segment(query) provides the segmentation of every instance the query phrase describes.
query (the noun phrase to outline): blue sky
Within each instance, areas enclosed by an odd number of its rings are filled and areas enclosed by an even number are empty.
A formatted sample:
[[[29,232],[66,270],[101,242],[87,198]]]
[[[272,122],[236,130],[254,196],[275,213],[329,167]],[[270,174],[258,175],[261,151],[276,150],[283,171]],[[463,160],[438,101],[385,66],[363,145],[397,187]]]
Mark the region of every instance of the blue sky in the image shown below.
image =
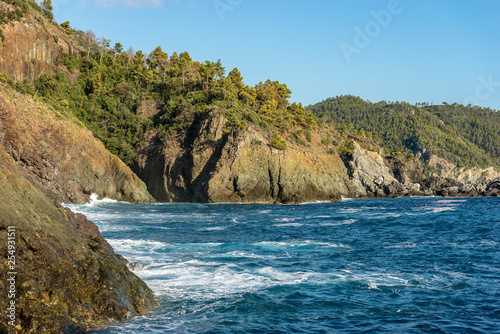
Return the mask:
[[[200,61],[221,59],[228,72],[236,66],[241,72],[246,84],[253,85],[266,79],[277,80],[286,84],[293,91],[292,100],[309,105],[333,96],[351,94],[373,102],[383,100],[390,101],[425,102],[439,104],[444,101],[478,105],[500,110],[500,0],[460,1],[454,0],[210,0],[53,0],[55,19],[60,23],[69,20],[73,29],[92,30],[98,35],[148,54],[159,44],[166,53],[188,51],[194,60]]]

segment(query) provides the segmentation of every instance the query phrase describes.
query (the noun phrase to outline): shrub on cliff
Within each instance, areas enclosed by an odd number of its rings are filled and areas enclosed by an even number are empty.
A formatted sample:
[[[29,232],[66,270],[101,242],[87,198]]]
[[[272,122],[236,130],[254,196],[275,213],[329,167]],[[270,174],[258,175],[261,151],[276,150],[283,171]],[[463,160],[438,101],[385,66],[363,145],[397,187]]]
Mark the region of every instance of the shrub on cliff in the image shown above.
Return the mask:
[[[270,141],[270,146],[275,148],[279,150],[285,150],[287,149],[287,145],[285,140],[281,138],[281,137],[278,133],[274,132],[272,138],[271,143]]]

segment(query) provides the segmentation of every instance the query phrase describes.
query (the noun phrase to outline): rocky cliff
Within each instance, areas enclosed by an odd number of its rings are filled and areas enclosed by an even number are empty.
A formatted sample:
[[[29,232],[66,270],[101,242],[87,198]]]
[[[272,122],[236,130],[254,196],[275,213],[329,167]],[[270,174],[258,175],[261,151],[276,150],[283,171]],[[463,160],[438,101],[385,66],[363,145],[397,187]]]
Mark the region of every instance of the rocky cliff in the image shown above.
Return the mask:
[[[311,142],[307,144],[293,144],[289,140],[287,150],[279,150],[270,145],[270,132],[252,124],[244,131],[234,134],[224,131],[226,120],[224,116],[214,113],[195,123],[184,133],[173,134],[162,144],[154,136],[144,145],[133,168],[146,183],[151,194],[159,201],[241,202],[271,202],[292,203],[323,200],[338,200],[342,197],[357,197],[420,194],[420,185],[409,181],[397,181],[378,153],[369,151],[357,144],[352,154],[342,156],[321,143],[322,130],[312,133]]]
[[[60,206],[25,179],[14,160],[0,144],[0,199],[1,205],[0,216],[0,268],[1,332],[28,333],[78,333],[90,328],[103,325],[112,321],[122,321],[133,315],[141,315],[155,307],[156,303],[151,291],[142,281],[129,271],[122,259],[114,254],[111,248],[100,235],[97,227],[82,215],[75,215],[71,211]],[[15,245],[13,253],[8,253],[7,233],[9,225],[15,227]],[[14,327],[8,324],[7,303],[11,300],[15,300]],[[15,268],[8,268],[7,255],[15,255]],[[12,276],[15,276],[15,288],[6,286]],[[15,291],[15,298],[7,298],[7,292]],[[6,274],[15,271],[16,275]]]
[[[271,145],[270,131],[251,124],[245,130],[235,133],[225,131],[226,118],[216,112],[205,115],[202,119],[194,122],[186,132],[172,133],[164,142],[152,134],[144,144],[133,167],[134,171],[145,181],[151,194],[159,201],[238,202],[269,202],[292,203],[323,200],[338,200],[342,197],[388,197],[418,195],[452,194],[447,188],[456,187],[455,192],[463,195],[495,194],[487,191],[489,182],[499,176],[495,170],[468,170],[456,169],[443,171],[442,176],[424,172],[425,167],[418,159],[393,156],[382,157],[380,147],[363,147],[361,138],[352,137],[353,151],[338,153],[338,147],[334,149],[323,142],[328,133],[333,133],[331,128],[318,128],[312,134],[310,142],[300,144],[288,139],[287,150],[278,150]],[[478,182],[483,182],[484,186],[474,188]]]
[[[91,132],[86,129],[68,114],[52,111],[46,105],[37,103],[34,99],[11,90],[6,85],[0,84],[0,142],[14,159],[26,177],[36,186],[42,189],[61,202],[83,203],[88,202],[91,194],[95,193],[102,197],[107,197],[124,201],[147,203],[154,201],[148,192],[144,184],[123,162],[106,150],[101,142],[94,138]]]
[[[57,66],[57,58],[65,54],[77,56],[81,49],[60,27],[47,20],[41,15],[33,11],[29,11],[18,21],[10,21],[9,23],[1,25],[4,39],[0,46],[0,71],[15,82],[19,82],[27,78],[34,79],[45,73],[53,73]],[[0,10],[8,13],[17,9],[17,8],[0,0]]]

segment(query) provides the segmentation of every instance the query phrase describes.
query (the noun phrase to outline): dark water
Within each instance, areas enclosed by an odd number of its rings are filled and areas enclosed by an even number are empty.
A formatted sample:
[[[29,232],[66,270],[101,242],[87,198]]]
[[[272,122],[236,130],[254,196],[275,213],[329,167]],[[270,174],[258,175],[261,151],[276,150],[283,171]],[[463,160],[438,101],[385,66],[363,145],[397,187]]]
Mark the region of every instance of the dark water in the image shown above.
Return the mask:
[[[73,210],[85,213],[99,228],[117,252],[143,266],[135,272],[155,291],[160,307],[144,317],[131,318],[129,322],[104,329],[99,333],[500,333],[500,198],[479,198],[453,199],[417,198],[350,200],[334,203],[320,203],[297,205],[230,205],[180,204],[136,205],[99,200],[85,206],[71,206]]]

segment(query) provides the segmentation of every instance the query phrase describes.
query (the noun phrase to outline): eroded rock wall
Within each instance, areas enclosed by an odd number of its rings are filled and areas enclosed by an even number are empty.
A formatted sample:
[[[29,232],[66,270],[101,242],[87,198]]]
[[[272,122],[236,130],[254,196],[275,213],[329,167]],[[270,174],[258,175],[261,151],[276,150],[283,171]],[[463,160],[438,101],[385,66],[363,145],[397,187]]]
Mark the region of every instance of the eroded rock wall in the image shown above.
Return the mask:
[[[301,145],[288,143],[287,150],[277,150],[270,145],[270,134],[251,124],[247,129],[236,134],[224,132],[225,119],[222,115],[212,114],[193,126],[185,133],[172,135],[165,143],[160,144],[152,138],[143,148],[133,170],[147,183],[150,193],[159,201],[239,202],[274,202],[291,203],[326,200],[334,201],[343,197],[398,196],[413,194],[420,194],[420,185],[412,182],[400,182],[395,178],[378,153],[365,150],[357,144],[353,154],[341,157],[338,153],[330,151],[322,144],[320,134],[313,133],[311,144]]]
[[[19,21],[14,21],[0,25],[5,39],[0,45],[0,71],[15,82],[19,82],[27,78],[32,80],[38,78],[41,74],[54,72],[57,66],[57,58],[65,54],[77,56],[81,50],[72,39],[59,28],[34,11],[30,11]],[[13,6],[4,2],[0,2],[0,10],[9,11],[14,10]]]

